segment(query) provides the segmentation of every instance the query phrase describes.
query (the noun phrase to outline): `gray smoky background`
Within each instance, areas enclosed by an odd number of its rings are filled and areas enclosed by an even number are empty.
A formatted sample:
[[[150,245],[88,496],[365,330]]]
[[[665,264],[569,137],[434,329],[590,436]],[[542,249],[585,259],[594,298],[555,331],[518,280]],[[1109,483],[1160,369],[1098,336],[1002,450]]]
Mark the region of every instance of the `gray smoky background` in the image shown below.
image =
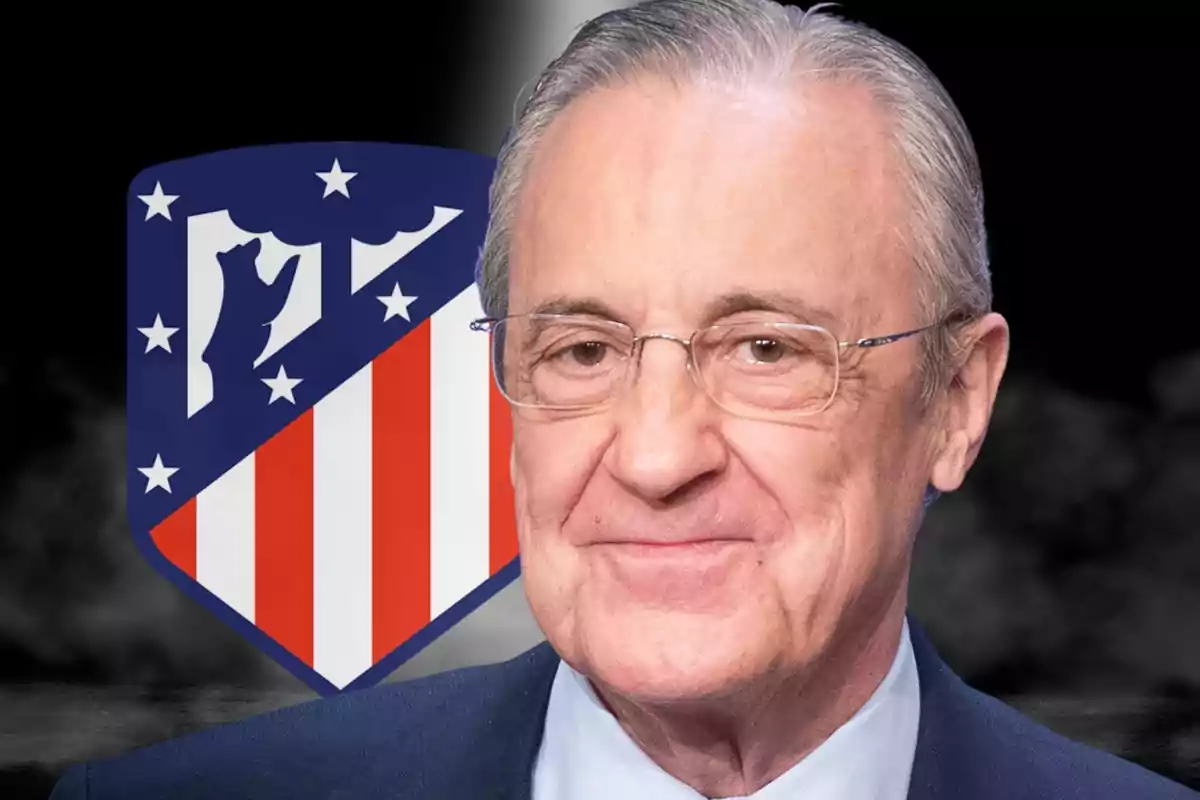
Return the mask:
[[[1200,781],[1200,427],[1200,346],[1193,335],[1164,348],[1126,338],[1102,346],[1136,390],[1116,393],[1063,379],[1035,355],[1014,312],[1014,354],[982,455],[962,491],[942,497],[930,511],[919,540],[910,605],[952,667],[967,680],[1063,733],[1188,783]],[[125,418],[120,387],[93,379],[69,358],[0,358],[0,394],[50,419],[32,441],[14,436],[4,446],[0,500],[0,798],[45,797],[64,766],[311,699],[316,694],[174,588],[141,559],[125,520]],[[465,38],[461,85],[437,143],[494,155],[510,123],[518,94],[587,19],[620,4],[601,0],[526,0],[479,6],[456,22]],[[508,658],[540,641],[518,580],[390,676],[391,681]],[[996,261],[998,305],[1024,291],[1001,276],[1022,266],[1005,263],[1001,230]],[[1015,298],[1023,317],[1042,321],[1059,313]],[[1024,224],[1019,213],[1009,212],[1012,228]],[[1158,321],[1153,311],[1138,326]]]

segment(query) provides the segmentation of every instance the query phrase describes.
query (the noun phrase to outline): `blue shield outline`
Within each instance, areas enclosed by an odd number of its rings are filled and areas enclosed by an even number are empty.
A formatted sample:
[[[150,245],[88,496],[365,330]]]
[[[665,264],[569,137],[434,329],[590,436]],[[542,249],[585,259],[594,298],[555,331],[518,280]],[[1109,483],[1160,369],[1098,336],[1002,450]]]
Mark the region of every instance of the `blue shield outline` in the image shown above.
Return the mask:
[[[417,231],[429,222],[432,207],[451,203],[462,214],[370,281],[373,296],[387,292],[394,281],[424,301],[419,313],[414,306],[411,324],[391,326],[394,333],[365,343],[352,331],[335,336],[344,360],[311,358],[323,371],[308,384],[327,391],[471,285],[487,221],[487,197],[495,161],[489,157],[445,148],[377,142],[306,142],[236,148],[158,164],[142,170],[130,183],[127,198],[127,514],[136,545],[153,568],[319,694],[329,695],[375,685],[519,576],[519,559],[512,560],[344,687],[337,687],[165,556],[150,532],[231,466],[309,409],[312,403],[270,403],[270,412],[247,420],[243,411],[222,407],[221,387],[214,382],[214,399],[181,424],[171,416],[188,403],[187,227],[189,218],[227,210],[236,227],[259,234],[267,230],[293,246],[322,242],[322,302],[336,283],[325,276],[346,271],[346,251],[338,249],[351,238],[378,243],[398,231]],[[328,320],[345,319],[350,330],[354,314],[337,317],[322,307],[322,318],[277,352],[303,349],[306,338],[316,341]],[[153,482],[141,471],[161,455],[166,466],[180,468],[169,477],[170,493],[147,485]],[[329,173],[334,161],[350,178],[348,198],[315,173]],[[167,338],[171,349],[153,348],[144,329],[156,325],[176,331]],[[302,206],[329,211],[334,221],[315,226]],[[266,358],[254,376],[274,375],[273,360]],[[357,206],[369,206],[365,216],[354,216]]]

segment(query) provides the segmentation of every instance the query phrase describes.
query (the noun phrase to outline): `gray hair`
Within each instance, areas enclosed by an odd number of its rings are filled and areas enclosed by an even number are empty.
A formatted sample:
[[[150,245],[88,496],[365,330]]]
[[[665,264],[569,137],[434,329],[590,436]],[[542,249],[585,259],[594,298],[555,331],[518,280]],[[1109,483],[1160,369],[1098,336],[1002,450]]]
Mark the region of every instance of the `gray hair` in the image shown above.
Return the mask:
[[[615,86],[649,73],[676,81],[716,78],[732,81],[813,73],[824,81],[848,80],[865,84],[890,122],[910,215],[902,233],[918,273],[918,307],[928,324],[953,317],[974,318],[990,310],[992,297],[983,209],[982,179],[970,133],[947,91],[923,62],[908,49],[868,27],[825,13],[826,3],[805,11],[764,0],[654,0],[603,14],[583,26],[563,53],[544,70],[500,151],[490,196],[490,220],[476,274],[484,311],[495,318],[507,314],[510,238],[521,184],[539,138],[555,118],[573,100],[594,89]],[[943,326],[922,337],[922,398],[930,401],[952,372],[958,341],[953,326]]]

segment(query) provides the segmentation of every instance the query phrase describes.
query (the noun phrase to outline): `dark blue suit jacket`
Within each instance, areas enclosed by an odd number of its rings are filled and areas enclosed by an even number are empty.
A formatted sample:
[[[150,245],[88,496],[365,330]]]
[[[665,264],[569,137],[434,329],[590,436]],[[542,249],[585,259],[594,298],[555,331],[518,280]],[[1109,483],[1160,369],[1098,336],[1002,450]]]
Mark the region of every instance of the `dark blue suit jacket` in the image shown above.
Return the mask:
[[[501,665],[459,670],[410,682],[391,684],[309,703],[141,749],[120,758],[75,766],[62,777],[50,800],[138,800],[145,798],[245,800],[363,800],[367,798],[421,798],[431,800],[528,799],[552,680],[560,659],[545,643]],[[1130,763],[1068,741],[995,700],[969,688],[946,667],[918,627],[910,623],[921,686],[919,735],[909,797],[915,800],[1182,800],[1200,795]]]

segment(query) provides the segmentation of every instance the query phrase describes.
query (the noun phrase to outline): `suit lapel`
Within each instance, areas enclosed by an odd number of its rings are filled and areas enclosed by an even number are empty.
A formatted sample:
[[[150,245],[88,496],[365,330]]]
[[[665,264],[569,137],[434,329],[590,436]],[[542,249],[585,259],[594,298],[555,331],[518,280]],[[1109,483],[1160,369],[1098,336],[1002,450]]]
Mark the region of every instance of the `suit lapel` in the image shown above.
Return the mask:
[[[980,778],[978,760],[986,755],[986,743],[975,741],[981,726],[970,724],[975,717],[967,687],[938,656],[923,629],[910,617],[909,626],[918,670],[921,697],[918,738],[908,796],[908,800],[945,800],[968,797],[974,800],[999,800],[994,793],[994,788]]]
[[[447,673],[429,697],[416,699],[424,729],[414,738],[412,728],[400,727],[414,704],[413,695],[392,691],[383,702],[393,702],[397,741],[393,749],[383,745],[372,766],[347,777],[345,783],[322,800],[355,800],[362,797],[379,797],[386,788],[399,797],[438,798],[442,800],[531,800],[532,773],[541,742],[550,691],[559,658],[545,642],[510,661],[491,666]],[[412,690],[421,691],[420,684],[412,684]]]
[[[513,691],[500,704],[488,725],[497,735],[488,739],[490,747],[480,748],[478,767],[478,787],[496,787],[495,797],[507,800],[531,800],[533,771],[542,740],[551,687],[560,659],[548,643],[543,642],[524,656],[523,674],[514,681]],[[483,796],[477,790],[469,795],[464,795],[463,800],[476,800]]]

